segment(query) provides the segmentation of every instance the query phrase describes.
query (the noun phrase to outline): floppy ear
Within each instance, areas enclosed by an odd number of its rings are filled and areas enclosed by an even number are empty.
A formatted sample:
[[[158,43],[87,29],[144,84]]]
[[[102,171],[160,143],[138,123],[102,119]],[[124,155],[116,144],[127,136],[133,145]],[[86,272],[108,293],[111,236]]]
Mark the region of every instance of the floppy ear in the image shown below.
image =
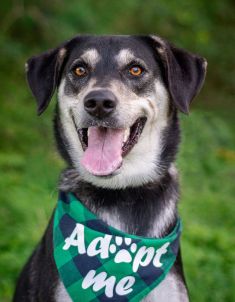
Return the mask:
[[[66,54],[66,48],[63,47],[50,50],[37,56],[34,56],[27,61],[26,66],[27,77],[28,83],[33,94],[36,99],[37,103],[37,111],[39,116],[46,109],[54,93],[59,81],[61,73],[61,68],[65,58]]]
[[[205,59],[181,49],[177,48],[173,45],[166,41],[156,36],[151,36],[154,42],[154,44],[163,64],[163,68],[165,73],[165,79],[167,83],[170,95],[173,102],[178,109],[184,113],[189,113],[189,106],[194,97],[198,94],[203,84],[205,79],[207,63]]]

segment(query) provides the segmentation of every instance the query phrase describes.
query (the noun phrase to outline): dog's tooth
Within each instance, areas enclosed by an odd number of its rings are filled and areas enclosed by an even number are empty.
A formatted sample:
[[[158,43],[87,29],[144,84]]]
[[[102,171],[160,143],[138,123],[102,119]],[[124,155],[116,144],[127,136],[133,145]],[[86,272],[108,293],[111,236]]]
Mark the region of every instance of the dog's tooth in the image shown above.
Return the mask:
[[[90,133],[90,128],[88,128],[87,133],[88,138]]]
[[[126,142],[129,137],[130,133],[130,128],[127,128],[124,133],[124,137],[123,142]]]

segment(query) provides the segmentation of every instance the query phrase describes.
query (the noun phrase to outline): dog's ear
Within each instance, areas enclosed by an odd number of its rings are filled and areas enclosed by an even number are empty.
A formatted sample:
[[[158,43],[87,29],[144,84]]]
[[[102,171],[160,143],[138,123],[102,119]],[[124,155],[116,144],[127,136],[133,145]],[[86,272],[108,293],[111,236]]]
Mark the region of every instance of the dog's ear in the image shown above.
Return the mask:
[[[189,113],[189,106],[194,97],[198,94],[204,82],[206,71],[207,63],[205,59],[179,48],[177,48],[168,42],[156,36],[151,36],[152,41],[154,42],[154,46],[160,58],[163,65],[164,73],[165,80],[168,86],[170,96],[174,104],[178,109],[184,113]]]
[[[61,73],[61,68],[63,64],[64,60],[66,56],[66,47],[60,47],[43,53],[37,56],[34,56],[27,61],[26,66],[26,70],[28,83],[33,94],[36,99],[37,103],[37,111],[39,116],[46,109],[54,93],[59,81]]]

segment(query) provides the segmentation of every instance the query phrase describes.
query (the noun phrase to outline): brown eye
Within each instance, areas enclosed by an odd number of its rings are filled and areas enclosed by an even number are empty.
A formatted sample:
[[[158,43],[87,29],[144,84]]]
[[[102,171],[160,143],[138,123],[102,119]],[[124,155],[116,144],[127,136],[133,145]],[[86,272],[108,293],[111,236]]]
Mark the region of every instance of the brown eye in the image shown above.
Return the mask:
[[[139,76],[143,73],[143,69],[139,66],[132,66],[129,70],[130,74],[133,76]]]
[[[85,76],[87,74],[87,70],[82,66],[79,66],[75,68],[74,71],[75,74],[80,77]]]

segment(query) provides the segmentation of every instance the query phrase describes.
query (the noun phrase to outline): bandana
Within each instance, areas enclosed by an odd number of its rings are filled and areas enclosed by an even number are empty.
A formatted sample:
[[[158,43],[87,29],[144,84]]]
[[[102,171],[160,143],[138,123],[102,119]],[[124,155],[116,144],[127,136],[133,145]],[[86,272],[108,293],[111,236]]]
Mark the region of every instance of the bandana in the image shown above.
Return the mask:
[[[96,301],[103,301],[101,302],[114,301],[120,302],[129,301],[139,301],[144,297],[163,280],[173,265],[175,261],[179,246],[179,239],[181,231],[181,223],[179,219],[173,231],[167,236],[163,238],[147,238],[128,234],[121,231],[110,226],[96,216],[91,212],[71,193],[66,194],[61,192],[54,216],[53,239],[54,258],[59,274],[60,278],[73,302],[81,301],[85,302]]]

